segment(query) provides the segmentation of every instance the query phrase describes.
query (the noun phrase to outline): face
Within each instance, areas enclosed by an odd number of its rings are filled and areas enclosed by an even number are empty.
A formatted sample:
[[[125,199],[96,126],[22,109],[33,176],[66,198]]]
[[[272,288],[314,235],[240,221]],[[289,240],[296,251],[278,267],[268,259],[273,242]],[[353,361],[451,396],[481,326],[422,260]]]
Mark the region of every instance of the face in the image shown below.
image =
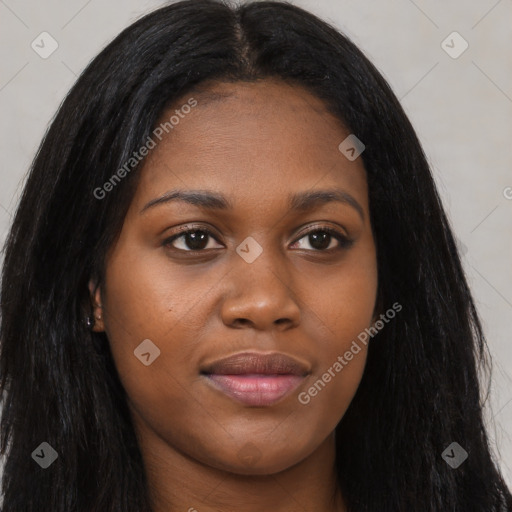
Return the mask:
[[[105,279],[91,295],[101,316],[94,329],[106,331],[120,379],[126,391],[135,426],[143,444],[156,436],[170,449],[209,466],[243,474],[266,474],[284,470],[312,454],[332,435],[357,390],[366,362],[367,345],[352,343],[373,322],[377,288],[376,254],[370,221],[366,178],[362,158],[348,159],[337,147],[351,133],[326,110],[322,102],[305,90],[278,82],[265,81],[257,83],[215,84],[184,97],[162,116],[162,122],[177,117],[149,152],[121,232],[106,261]]]

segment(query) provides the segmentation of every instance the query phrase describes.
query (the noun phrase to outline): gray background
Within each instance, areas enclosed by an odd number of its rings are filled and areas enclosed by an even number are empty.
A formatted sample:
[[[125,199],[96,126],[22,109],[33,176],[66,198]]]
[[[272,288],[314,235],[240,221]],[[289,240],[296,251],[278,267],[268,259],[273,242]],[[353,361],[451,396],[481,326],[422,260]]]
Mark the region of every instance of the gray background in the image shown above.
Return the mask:
[[[338,0],[294,0],[295,4],[304,7],[337,26],[357,44],[384,75],[400,100],[416,129],[433,169],[438,186],[463,252],[465,269],[482,317],[494,363],[490,403],[486,407],[490,435],[508,483],[512,487],[512,349],[509,335],[512,315],[512,187],[512,113],[512,29],[512,0],[451,1],[399,0],[374,1]],[[4,241],[28,168],[48,124],[66,93],[89,61],[124,28],[142,15],[166,3],[161,1],[112,0],[108,2],[97,0],[0,0],[0,103],[3,119],[1,137],[0,243]],[[58,49],[46,59],[41,58],[30,45],[44,30],[58,42]],[[458,52],[463,48],[460,40],[446,37],[456,30],[470,46],[456,59],[444,51]],[[27,446],[27,457],[33,449]]]

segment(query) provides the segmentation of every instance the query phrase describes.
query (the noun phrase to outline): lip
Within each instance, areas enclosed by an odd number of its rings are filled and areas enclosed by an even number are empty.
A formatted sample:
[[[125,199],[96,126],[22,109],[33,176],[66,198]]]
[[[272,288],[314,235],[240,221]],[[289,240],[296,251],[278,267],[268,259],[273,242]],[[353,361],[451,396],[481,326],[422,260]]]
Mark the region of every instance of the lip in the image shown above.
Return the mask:
[[[265,354],[254,352],[242,352],[216,361],[201,368],[201,373],[214,388],[222,392],[229,397],[248,406],[269,406],[275,404],[296,389],[310,372],[308,365],[290,356],[280,353],[269,353]]]

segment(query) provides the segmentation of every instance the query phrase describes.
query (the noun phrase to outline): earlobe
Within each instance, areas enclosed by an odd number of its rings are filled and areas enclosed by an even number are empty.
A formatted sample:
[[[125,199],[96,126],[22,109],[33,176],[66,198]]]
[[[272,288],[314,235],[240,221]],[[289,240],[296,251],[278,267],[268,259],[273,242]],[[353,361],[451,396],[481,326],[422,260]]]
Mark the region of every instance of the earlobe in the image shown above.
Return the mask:
[[[93,312],[93,316],[90,319],[90,327],[92,331],[97,332],[104,332],[103,309],[101,294],[101,288],[95,281],[91,279],[88,285],[90,294],[90,298]]]

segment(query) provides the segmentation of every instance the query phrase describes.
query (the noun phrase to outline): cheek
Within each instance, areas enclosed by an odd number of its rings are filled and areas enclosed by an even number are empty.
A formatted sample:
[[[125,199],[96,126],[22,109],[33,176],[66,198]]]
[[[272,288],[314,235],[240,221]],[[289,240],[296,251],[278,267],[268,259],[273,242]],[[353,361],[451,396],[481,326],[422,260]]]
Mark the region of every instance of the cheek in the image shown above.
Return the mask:
[[[319,369],[309,380],[308,385],[297,395],[297,401],[303,409],[302,415],[308,418],[309,428],[319,437],[325,436],[332,432],[343,417],[351,402],[358,388],[363,373],[366,360],[367,351],[366,346],[362,345],[357,349],[358,353],[353,355],[349,362],[344,355],[346,351],[341,351],[329,358],[329,363]]]
[[[311,411],[311,417],[326,420],[333,428],[345,412],[357,390],[365,368],[368,346],[371,339],[366,330],[372,326],[377,290],[377,273],[375,261],[370,252],[368,257],[354,258],[353,264],[346,263],[346,271],[340,273],[336,279],[331,280],[327,289],[312,288],[313,293],[309,295],[308,303],[317,314],[318,330],[316,338],[318,352],[317,363],[306,387],[298,397],[298,402]]]
[[[196,399],[192,389],[197,378],[194,367],[190,364],[200,339],[197,326],[202,320],[197,316],[202,294],[190,280],[179,273],[169,274],[168,268],[132,258],[113,257],[106,278],[105,309],[105,326],[117,372],[127,396],[131,411],[140,424],[149,424],[164,437],[177,445],[179,440],[187,446],[190,433],[189,422],[202,425],[210,419],[205,411],[205,406]]]
[[[378,282],[376,263],[371,251],[366,251],[362,254],[358,253],[351,255],[337,273],[333,273],[331,278],[320,281],[323,286],[309,286],[310,292],[307,297],[307,304],[314,311],[318,321],[318,336],[319,342],[325,349],[325,353],[332,356],[334,352],[347,351],[352,340],[372,324],[376,300]]]
[[[183,272],[171,272],[172,268],[167,264],[161,264],[163,258],[148,258],[122,245],[118,245],[117,250],[110,259],[105,280],[106,284],[103,301],[105,330],[108,337],[114,361],[123,385],[132,401],[143,401],[162,392],[168,398],[175,397],[178,401],[183,394],[179,384],[191,377],[185,372],[190,366],[190,356],[199,341],[197,326],[200,321],[197,316],[205,281],[195,283]]]
[[[213,287],[218,276],[206,274],[198,278],[191,267],[171,265],[163,250],[148,250],[121,239],[110,259],[105,280],[106,284],[104,297],[105,319],[105,327],[112,346],[121,359],[125,352],[132,352],[145,338],[164,344],[173,339],[183,339],[187,329],[197,325],[199,321],[197,317],[201,310],[201,303],[205,295],[205,291]]]

